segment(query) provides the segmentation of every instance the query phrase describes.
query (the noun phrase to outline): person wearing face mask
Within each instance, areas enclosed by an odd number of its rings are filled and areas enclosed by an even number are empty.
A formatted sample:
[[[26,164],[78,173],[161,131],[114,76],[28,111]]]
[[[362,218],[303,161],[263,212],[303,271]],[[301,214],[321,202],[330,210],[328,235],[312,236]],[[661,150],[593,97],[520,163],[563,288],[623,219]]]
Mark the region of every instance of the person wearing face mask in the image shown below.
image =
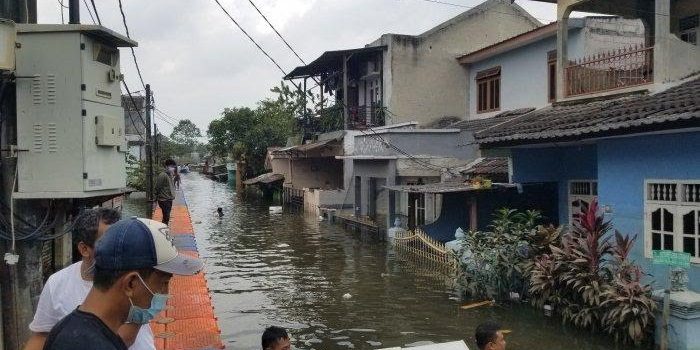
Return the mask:
[[[32,334],[25,346],[24,350],[37,350],[42,349],[49,331],[64,317],[73,311],[76,307],[82,303],[92,286],[94,266],[95,262],[94,255],[95,242],[102,236],[108,227],[118,221],[121,215],[119,211],[108,208],[87,209],[77,217],[72,231],[73,239],[76,243],[76,251],[81,258],[81,260],[51,275],[45,284],[41,294],[33,320],[29,326]],[[132,344],[130,349],[139,350],[148,350],[155,349],[154,339],[150,327],[138,327],[131,325],[120,328],[120,333],[128,344]]]
[[[154,195],[162,212],[162,222],[168,226],[172,205],[174,198],[174,186],[173,181],[176,169],[176,162],[171,159],[167,159],[164,163],[164,169],[157,177],[155,181]]]
[[[132,218],[119,221],[108,228],[104,235],[97,243],[95,249],[95,268],[93,285],[83,303],[76,309],[60,321],[49,333],[43,349],[47,350],[82,349],[120,350],[128,349],[125,342],[119,335],[121,328],[124,324],[146,325],[166,307],[169,280],[174,275],[193,275],[200,271],[203,265],[201,260],[185,255],[179,254],[173,244],[167,226],[154,220],[138,218]]]

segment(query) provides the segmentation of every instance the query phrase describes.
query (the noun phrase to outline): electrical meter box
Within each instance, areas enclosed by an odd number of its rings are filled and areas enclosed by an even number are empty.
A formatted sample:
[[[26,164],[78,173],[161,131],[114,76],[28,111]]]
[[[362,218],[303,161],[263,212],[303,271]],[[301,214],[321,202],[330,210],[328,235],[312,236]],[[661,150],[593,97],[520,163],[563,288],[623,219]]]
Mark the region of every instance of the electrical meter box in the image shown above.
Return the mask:
[[[126,185],[125,156],[128,151],[124,131],[124,113],[121,103],[119,47],[135,47],[136,42],[101,26],[72,24],[67,25],[17,24],[17,46],[16,50],[18,169],[16,198],[83,198],[114,195],[123,192]]]

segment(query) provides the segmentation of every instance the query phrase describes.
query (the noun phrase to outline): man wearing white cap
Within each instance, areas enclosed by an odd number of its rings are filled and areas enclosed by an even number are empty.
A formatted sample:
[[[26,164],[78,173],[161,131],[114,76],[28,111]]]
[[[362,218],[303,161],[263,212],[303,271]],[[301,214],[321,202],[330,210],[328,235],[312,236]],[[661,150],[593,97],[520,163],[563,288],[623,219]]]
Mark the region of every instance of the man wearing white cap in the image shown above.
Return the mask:
[[[95,269],[93,286],[82,305],[59,322],[49,334],[43,349],[84,349],[127,350],[126,346],[118,333],[119,327],[125,323],[146,324],[165,308],[168,295],[168,284],[172,275],[192,275],[200,271],[203,265],[199,259],[179,254],[172,242],[167,226],[159,222],[147,219],[133,218],[119,221],[111,226],[97,243],[95,249]]]

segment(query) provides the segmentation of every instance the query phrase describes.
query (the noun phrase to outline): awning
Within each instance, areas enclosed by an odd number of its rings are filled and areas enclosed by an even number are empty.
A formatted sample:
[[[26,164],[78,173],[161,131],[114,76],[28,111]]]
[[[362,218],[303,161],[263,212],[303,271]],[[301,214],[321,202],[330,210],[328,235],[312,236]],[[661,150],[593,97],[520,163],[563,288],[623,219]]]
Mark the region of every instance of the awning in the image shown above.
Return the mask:
[[[490,188],[478,187],[471,184],[458,182],[444,182],[440,183],[419,185],[408,185],[386,186],[383,187],[391,191],[414,193],[443,193],[460,192],[483,191],[493,190],[507,188],[513,188],[517,186],[513,184],[508,184],[494,183]]]
[[[287,80],[297,78],[301,78],[314,76],[318,76],[322,74],[336,70],[341,70],[343,66],[343,57],[350,55],[366,54],[384,50],[387,46],[376,46],[353,49],[330,51],[325,52],[315,60],[307,65],[297,67],[283,78]]]
[[[307,152],[320,149],[324,147],[329,147],[340,146],[340,142],[342,139],[342,137],[338,138],[335,138],[319,141],[309,143],[300,145],[292,146],[279,149],[272,151],[273,154],[285,153],[302,152]]]
[[[252,185],[260,183],[265,184],[267,184],[283,180],[284,179],[284,175],[280,174],[271,173],[267,173],[256,177],[252,179],[249,179],[242,182],[246,185]]]

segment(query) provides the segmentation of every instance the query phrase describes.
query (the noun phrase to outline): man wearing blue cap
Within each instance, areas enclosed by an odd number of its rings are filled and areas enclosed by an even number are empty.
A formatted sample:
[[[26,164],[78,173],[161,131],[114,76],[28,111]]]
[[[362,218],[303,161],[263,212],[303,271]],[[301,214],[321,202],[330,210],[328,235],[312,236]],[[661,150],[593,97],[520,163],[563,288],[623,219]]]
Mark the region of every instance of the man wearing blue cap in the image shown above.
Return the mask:
[[[172,275],[194,275],[204,266],[200,260],[178,253],[172,242],[167,225],[148,219],[133,218],[119,221],[111,226],[97,243],[95,249],[95,268],[93,285],[83,304],[59,322],[49,334],[43,349],[85,349],[126,350],[127,346],[117,332],[124,323],[146,324],[165,308],[169,281]]]

